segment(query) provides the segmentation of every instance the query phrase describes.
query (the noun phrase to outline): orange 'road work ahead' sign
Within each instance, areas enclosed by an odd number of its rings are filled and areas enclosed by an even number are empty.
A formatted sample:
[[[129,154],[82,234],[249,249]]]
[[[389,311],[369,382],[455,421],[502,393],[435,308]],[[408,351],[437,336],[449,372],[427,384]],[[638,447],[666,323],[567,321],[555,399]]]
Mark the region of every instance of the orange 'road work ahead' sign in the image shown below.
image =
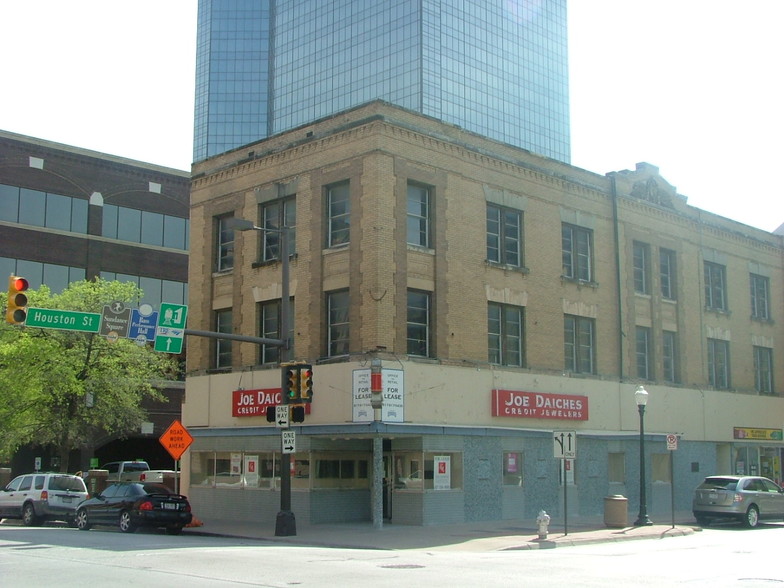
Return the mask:
[[[163,446],[175,460],[179,460],[182,455],[185,451],[193,442],[193,438],[179,420],[175,420],[161,436],[160,441]]]

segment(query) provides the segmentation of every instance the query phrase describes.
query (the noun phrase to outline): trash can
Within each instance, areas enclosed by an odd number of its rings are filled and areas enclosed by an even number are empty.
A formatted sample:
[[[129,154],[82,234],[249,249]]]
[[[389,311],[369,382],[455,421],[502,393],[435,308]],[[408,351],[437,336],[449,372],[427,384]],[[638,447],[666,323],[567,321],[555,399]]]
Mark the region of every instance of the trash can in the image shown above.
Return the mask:
[[[628,502],[627,498],[621,495],[611,495],[604,498],[604,523],[607,528],[623,528],[628,526]]]
[[[3,467],[0,470],[0,488],[4,488],[11,480],[11,468]]]

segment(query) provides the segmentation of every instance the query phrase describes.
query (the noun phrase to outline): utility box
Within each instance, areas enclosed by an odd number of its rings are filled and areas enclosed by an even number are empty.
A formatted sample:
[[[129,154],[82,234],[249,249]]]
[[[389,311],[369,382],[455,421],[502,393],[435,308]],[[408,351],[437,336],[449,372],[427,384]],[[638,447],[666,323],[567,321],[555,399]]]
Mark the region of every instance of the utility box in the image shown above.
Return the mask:
[[[108,470],[102,469],[90,469],[88,473],[86,480],[87,489],[90,496],[96,495],[101,492],[107,487],[109,474]]]
[[[607,528],[624,528],[628,526],[628,499],[621,495],[611,495],[604,498],[604,523]]]

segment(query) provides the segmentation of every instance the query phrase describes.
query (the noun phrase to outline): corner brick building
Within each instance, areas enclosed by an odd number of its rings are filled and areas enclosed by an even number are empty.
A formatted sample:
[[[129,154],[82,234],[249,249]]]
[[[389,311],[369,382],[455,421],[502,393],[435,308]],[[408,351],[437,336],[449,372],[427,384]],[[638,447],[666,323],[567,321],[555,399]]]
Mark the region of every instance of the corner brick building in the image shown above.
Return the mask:
[[[561,517],[565,490],[571,516],[601,513],[605,495],[624,494],[633,508],[639,501],[639,417],[633,393],[640,384],[651,394],[646,413],[646,494],[652,518],[669,512],[674,459],[676,510],[690,509],[691,491],[706,474],[734,472],[758,473],[781,480],[784,283],[784,239],[693,207],[649,164],[601,176],[500,143],[378,100],[195,164],[191,196],[191,229],[196,236],[190,254],[189,328],[282,339],[280,227],[289,226],[292,359],[314,365],[314,398],[304,421],[291,427],[298,435],[292,465],[292,511],[312,523],[369,520],[382,501],[384,517],[396,523],[421,524],[534,517],[540,509]],[[200,516],[272,522],[279,507],[281,434],[264,414],[280,394],[280,349],[273,345],[189,337],[183,421],[195,439],[183,463],[183,486]],[[370,361],[382,361],[385,396],[381,417],[375,419],[368,398]],[[576,456],[563,462],[553,435],[576,432]],[[232,232],[231,218],[251,219],[262,231]],[[374,483],[374,466],[383,469],[382,497]],[[667,449],[667,434],[679,436],[678,450]],[[374,440],[381,439],[382,456],[373,453]]]

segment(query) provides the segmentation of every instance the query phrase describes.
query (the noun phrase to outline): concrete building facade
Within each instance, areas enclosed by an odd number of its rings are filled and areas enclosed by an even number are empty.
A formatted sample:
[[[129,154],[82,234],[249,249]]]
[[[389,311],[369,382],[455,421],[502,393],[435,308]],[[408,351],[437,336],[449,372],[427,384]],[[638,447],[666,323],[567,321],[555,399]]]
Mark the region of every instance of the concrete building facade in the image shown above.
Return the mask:
[[[391,522],[422,525],[475,520],[534,518],[541,508],[557,517],[601,514],[604,496],[623,494],[633,509],[639,502],[639,416],[634,397],[638,385],[648,389],[645,454],[647,501],[652,517],[668,516],[672,494],[678,511],[690,508],[692,489],[709,473],[746,472],[781,479],[782,426],[784,247],[783,238],[695,208],[649,164],[601,176],[506,145],[384,102],[372,102],[195,164],[191,197],[191,231],[205,237],[191,249],[189,327],[281,339],[280,227],[289,227],[293,359],[313,364],[315,394],[303,423],[294,425],[296,448],[292,463],[292,511],[311,523],[370,519],[376,501]],[[183,463],[183,486],[200,516],[273,522],[280,505],[281,430],[266,420],[266,411],[280,401],[279,347],[190,337],[183,421],[195,439]],[[370,363],[381,359],[385,402],[378,419],[369,404]],[[574,433],[575,459],[560,459],[558,435]],[[232,218],[251,219],[261,230],[240,233],[229,230]],[[374,467],[383,469],[382,497],[374,483]],[[668,434],[678,438],[677,449],[667,448]],[[372,447],[380,438],[383,456],[375,457]]]

